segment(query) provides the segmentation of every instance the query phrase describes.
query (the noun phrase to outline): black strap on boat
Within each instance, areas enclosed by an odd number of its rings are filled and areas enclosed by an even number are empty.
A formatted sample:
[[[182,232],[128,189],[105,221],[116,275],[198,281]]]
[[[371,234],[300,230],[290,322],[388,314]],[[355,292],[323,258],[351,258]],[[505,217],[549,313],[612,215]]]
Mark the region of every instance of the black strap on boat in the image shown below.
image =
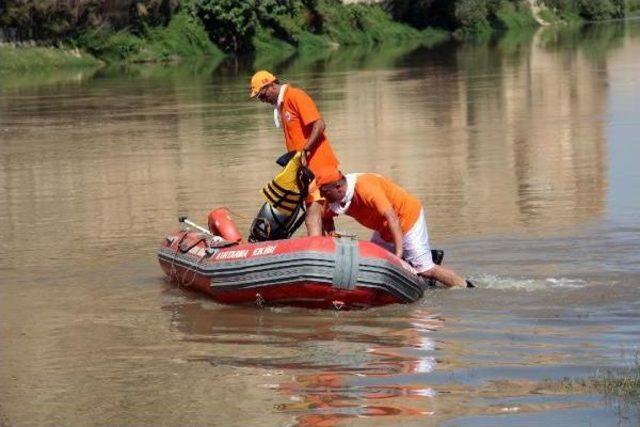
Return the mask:
[[[207,243],[207,236],[204,234],[200,234],[198,239],[194,243],[187,246],[182,244],[184,243],[181,241],[185,239],[183,238],[190,233],[186,233],[183,237],[178,245],[179,250],[183,253],[189,252],[192,249],[196,246],[201,242],[203,242]]]
[[[359,270],[359,246],[358,241],[350,238],[342,237],[335,240],[335,268],[333,274],[333,286],[339,289],[348,290],[354,290],[357,283]]]

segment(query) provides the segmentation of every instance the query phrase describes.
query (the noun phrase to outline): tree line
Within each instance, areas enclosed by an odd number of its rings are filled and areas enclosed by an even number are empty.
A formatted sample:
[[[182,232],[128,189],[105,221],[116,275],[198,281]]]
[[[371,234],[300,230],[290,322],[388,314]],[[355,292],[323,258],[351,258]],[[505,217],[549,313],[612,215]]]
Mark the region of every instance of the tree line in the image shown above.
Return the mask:
[[[117,31],[126,30],[134,34],[142,34],[150,28],[167,26],[176,14],[187,15],[203,26],[212,42],[227,52],[245,52],[253,49],[253,39],[260,29],[266,29],[275,37],[295,45],[301,33],[322,34],[325,26],[338,16],[355,29],[365,26],[370,18],[363,5],[344,5],[338,0],[66,0],[0,0],[0,27],[4,29],[5,38],[55,42],[77,38],[89,30]],[[524,12],[529,6],[525,0],[385,0],[379,5],[395,20],[419,29],[434,27],[453,31],[463,29],[480,29],[494,26],[501,14]],[[625,13],[625,0],[536,0],[559,15],[573,14],[587,20],[598,20],[623,17]]]

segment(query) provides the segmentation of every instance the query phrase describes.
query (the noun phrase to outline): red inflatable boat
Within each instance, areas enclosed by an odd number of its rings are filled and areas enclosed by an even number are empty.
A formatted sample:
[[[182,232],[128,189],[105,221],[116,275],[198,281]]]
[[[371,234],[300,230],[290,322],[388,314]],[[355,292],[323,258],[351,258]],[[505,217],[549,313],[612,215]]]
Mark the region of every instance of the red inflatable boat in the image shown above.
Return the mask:
[[[165,238],[158,252],[159,262],[170,281],[180,286],[196,289],[207,294],[219,303],[241,305],[275,306],[284,305],[326,309],[359,309],[396,303],[410,303],[422,298],[424,289],[431,284],[416,274],[408,264],[391,253],[373,243],[355,240],[350,237],[304,237],[244,244],[226,240],[186,220],[191,225],[197,227],[198,231],[183,230]],[[224,232],[227,236],[238,237],[234,226]],[[434,261],[441,263],[442,251],[434,251]],[[216,225],[210,215],[209,228],[219,232]]]

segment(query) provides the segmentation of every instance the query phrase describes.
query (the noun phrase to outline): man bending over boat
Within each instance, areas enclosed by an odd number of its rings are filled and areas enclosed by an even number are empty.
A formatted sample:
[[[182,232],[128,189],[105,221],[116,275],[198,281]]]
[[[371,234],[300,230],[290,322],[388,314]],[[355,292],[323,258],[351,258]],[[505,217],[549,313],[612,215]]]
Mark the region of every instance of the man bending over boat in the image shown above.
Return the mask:
[[[325,231],[332,234],[335,230],[334,217],[344,214],[352,217],[362,225],[375,231],[370,241],[388,250],[412,265],[421,276],[435,280],[449,287],[458,286],[475,287],[472,283],[464,279],[452,270],[435,264],[432,259],[427,227],[423,209],[418,199],[388,179],[378,174],[368,173],[343,175],[337,168],[326,167],[316,173],[316,180],[322,196],[326,201],[321,217]],[[319,218],[311,218],[311,221],[319,221]]]
[[[338,168],[339,164],[328,139],[324,131],[326,126],[314,102],[308,94],[302,90],[286,84],[281,84],[277,78],[269,72],[263,70],[255,73],[251,80],[251,97],[274,106],[274,118],[275,126],[283,129],[287,151],[301,152],[301,165],[309,168],[314,174],[324,167]],[[320,219],[322,206],[320,203],[321,197],[315,182],[311,182],[308,190],[306,227],[309,235],[322,235],[321,222],[318,220],[312,222],[308,219]]]

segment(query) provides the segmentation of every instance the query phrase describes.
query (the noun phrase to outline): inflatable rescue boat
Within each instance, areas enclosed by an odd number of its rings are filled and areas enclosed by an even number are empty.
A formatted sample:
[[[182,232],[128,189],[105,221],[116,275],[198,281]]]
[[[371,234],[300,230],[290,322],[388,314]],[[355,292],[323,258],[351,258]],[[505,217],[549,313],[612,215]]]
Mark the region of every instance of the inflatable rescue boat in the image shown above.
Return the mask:
[[[370,242],[356,240],[351,237],[304,237],[242,244],[228,241],[203,229],[182,230],[165,238],[158,252],[159,263],[170,281],[178,286],[195,289],[206,294],[218,303],[240,305],[275,306],[284,305],[324,309],[359,309],[396,303],[411,303],[419,300],[430,283],[417,274],[410,265],[386,250]],[[433,251],[434,261],[440,263],[444,254],[440,251]]]
[[[433,284],[419,276],[409,264],[377,245],[349,237],[291,237],[304,220],[304,199],[313,176],[310,171],[300,165],[300,153],[288,153],[277,161],[284,169],[260,191],[266,200],[259,210],[250,230],[248,242],[244,242],[226,208],[215,209],[209,214],[207,230],[184,217],[179,218],[185,229],[165,237],[158,252],[160,265],[172,283],[206,293],[217,302],[225,304],[271,306],[285,305],[325,309],[358,309],[396,303],[411,303],[421,298],[425,289]],[[440,264],[444,255],[442,251],[432,251],[433,262]]]

